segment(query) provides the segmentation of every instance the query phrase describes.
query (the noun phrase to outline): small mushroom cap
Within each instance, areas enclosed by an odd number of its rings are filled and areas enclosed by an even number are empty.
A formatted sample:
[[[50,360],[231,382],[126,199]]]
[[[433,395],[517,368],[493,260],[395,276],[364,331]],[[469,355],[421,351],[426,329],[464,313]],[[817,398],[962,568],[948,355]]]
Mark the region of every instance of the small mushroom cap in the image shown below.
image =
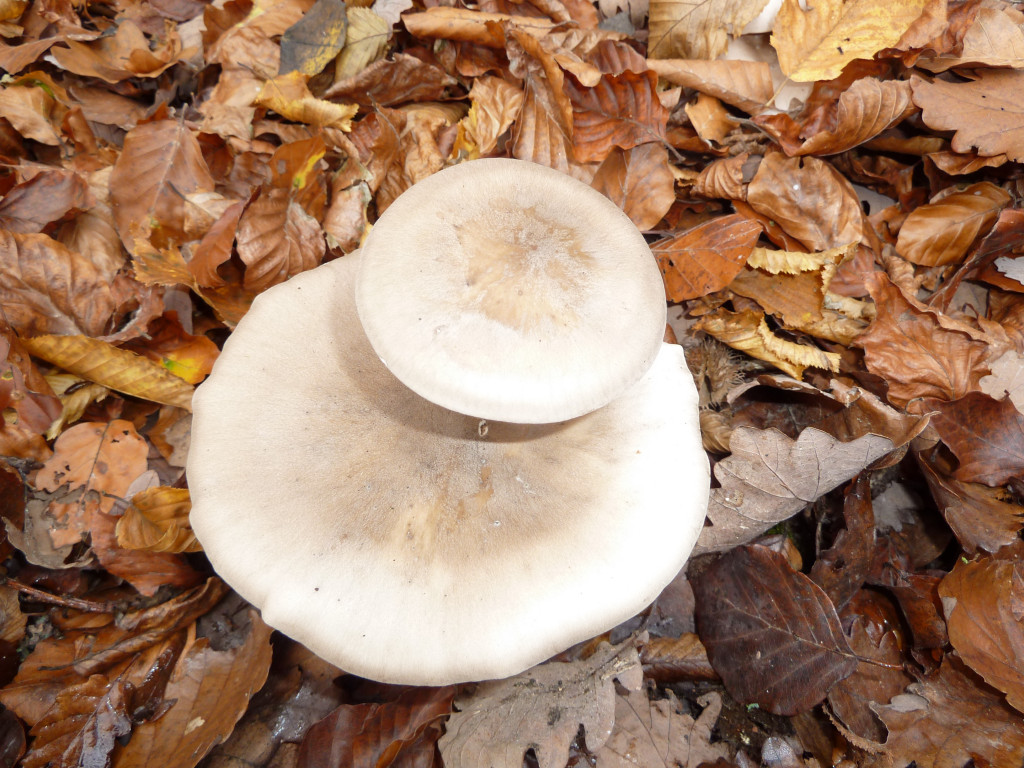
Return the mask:
[[[679,347],[665,345],[652,368],[629,391],[603,409],[564,423],[528,425],[481,421],[431,404],[400,383],[381,363],[361,331],[353,300],[355,254],[299,275],[259,296],[226,344],[210,378],[197,391],[188,469],[194,529],[219,575],[262,611],[266,621],[345,670],[380,681],[434,685],[509,676],[622,621],[649,604],[682,567],[702,527],[709,490],[709,467],[699,436],[696,392]]]
[[[366,238],[356,294],[359,315],[372,346],[395,375],[418,394],[449,409],[487,419],[525,423],[559,422],[601,407],[635,383],[652,364],[659,351],[666,320],[664,287],[656,262],[640,232],[618,207],[592,188],[564,174],[530,162],[506,159],[483,159],[459,164],[430,176],[403,193],[382,216]]]

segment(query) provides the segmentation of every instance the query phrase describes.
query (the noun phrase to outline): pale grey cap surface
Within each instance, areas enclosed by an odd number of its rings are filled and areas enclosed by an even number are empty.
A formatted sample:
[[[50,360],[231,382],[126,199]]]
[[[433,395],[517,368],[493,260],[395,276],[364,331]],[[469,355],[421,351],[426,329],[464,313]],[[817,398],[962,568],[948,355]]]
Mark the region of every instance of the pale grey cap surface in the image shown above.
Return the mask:
[[[559,422],[601,407],[639,380],[658,354],[667,319],[662,277],[642,234],[615,204],[590,187],[566,175],[534,163],[508,159],[483,159],[461,163],[428,177],[402,194],[383,214],[365,240],[356,296],[359,314],[370,343],[393,373],[418,394],[453,411],[490,419],[523,423]]]
[[[678,346],[665,345],[643,379],[603,409],[565,423],[530,425],[485,422],[447,410],[418,397],[387,371],[362,334],[353,301],[356,254],[301,274],[261,294],[228,340],[211,376],[196,392],[188,475],[192,499],[192,524],[218,574],[261,610],[266,621],[350,673],[388,682],[435,685],[512,675],[624,620],[647,606],[682,567],[702,527],[709,489],[708,463],[700,441],[695,388]]]

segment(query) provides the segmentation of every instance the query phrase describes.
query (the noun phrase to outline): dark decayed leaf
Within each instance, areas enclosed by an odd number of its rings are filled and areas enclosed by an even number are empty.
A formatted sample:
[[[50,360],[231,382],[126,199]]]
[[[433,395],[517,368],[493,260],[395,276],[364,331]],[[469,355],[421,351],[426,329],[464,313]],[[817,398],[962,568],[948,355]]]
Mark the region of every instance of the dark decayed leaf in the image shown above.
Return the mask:
[[[695,581],[698,632],[711,661],[732,696],[742,703],[754,703],[774,713],[791,715],[811,708],[825,697],[833,685],[853,673],[858,663],[845,638],[834,607],[824,592],[807,577],[792,570],[784,556],[761,546],[741,546],[722,556]]]
[[[396,701],[380,704],[343,705],[310,728],[299,750],[297,768],[346,768],[350,766],[376,766],[383,768],[394,765],[422,768],[429,768],[434,764],[435,746],[440,733],[439,724],[451,712],[455,687],[435,688],[408,688]]]
[[[866,581],[871,569],[875,547],[875,522],[871,502],[870,475],[865,472],[858,475],[847,487],[843,512],[846,528],[837,535],[832,547],[820,554],[810,572],[810,578],[828,594],[836,608],[841,610]]]

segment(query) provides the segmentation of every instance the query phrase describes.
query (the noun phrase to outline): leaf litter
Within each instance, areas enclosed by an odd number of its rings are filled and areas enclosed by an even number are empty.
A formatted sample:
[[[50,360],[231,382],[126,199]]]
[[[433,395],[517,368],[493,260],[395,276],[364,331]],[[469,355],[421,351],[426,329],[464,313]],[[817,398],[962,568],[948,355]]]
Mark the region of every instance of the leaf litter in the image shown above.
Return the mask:
[[[579,765],[742,765],[947,766],[1019,764],[1023,751],[1019,549],[1024,502],[1021,383],[1024,378],[1024,155],[1024,17],[1014,3],[930,0],[782,3],[548,0],[455,7],[401,0],[232,0],[215,3],[112,0],[97,6],[11,2],[0,10],[0,408],[0,507],[5,586],[0,589],[0,762],[6,765],[334,766]],[[494,155],[544,163],[590,184],[615,202],[647,236],[664,276],[674,339],[684,347],[702,393],[701,422],[715,477],[706,527],[688,569],[645,616],[515,678],[445,689],[378,686],[343,673],[271,631],[211,574],[188,523],[187,457],[190,401],[232,328],[263,289],[356,249],[380,213],[407,187],[448,165]]]

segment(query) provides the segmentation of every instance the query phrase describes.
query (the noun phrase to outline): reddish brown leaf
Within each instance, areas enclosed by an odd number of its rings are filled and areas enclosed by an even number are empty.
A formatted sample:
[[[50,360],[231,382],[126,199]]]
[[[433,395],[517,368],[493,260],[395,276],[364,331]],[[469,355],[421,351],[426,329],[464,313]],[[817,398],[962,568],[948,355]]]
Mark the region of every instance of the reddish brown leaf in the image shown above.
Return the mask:
[[[653,638],[641,648],[641,660],[644,666],[644,676],[663,684],[699,680],[717,680],[718,676],[709,662],[706,650],[695,633],[685,633],[677,638]]]
[[[738,214],[718,218],[659,242],[652,248],[664,278],[667,296],[670,301],[677,302],[706,295],[726,287],[742,269],[762,230],[760,225]]]
[[[944,578],[939,588],[947,615],[950,641],[967,664],[991,685],[1005,693],[1010,704],[1020,711],[1024,711],[1024,624],[1020,621],[1024,604],[1024,572],[1019,561],[985,559],[969,563],[958,561],[950,574]]]
[[[325,253],[326,246],[319,224],[293,199],[289,189],[270,188],[264,190],[240,217],[236,238],[239,256],[247,266],[244,285],[248,290],[259,291],[281,282],[293,275],[317,266]]]
[[[982,685],[958,662],[947,655],[939,671],[908,687],[906,694],[897,696],[890,704],[873,708],[882,719],[889,733],[884,752],[867,764],[873,768],[903,768],[913,762],[920,768],[959,768],[973,760],[976,766],[1016,766],[1024,759],[1024,731],[1020,726],[1020,714],[1008,706],[1001,695]]]
[[[33,363],[29,354],[15,334],[6,325],[0,324],[0,411],[11,408],[17,416],[16,423],[37,433],[44,433],[61,414],[61,405],[49,384]]]
[[[657,94],[657,75],[649,70],[641,73],[625,71],[617,75],[603,74],[597,85],[588,89],[571,73],[565,80],[565,89],[572,103],[574,154],[579,162],[600,162],[616,147],[626,149],[665,138],[669,111],[661,104]]]
[[[990,486],[1001,485],[1024,472],[1024,416],[1007,397],[997,400],[980,392],[972,392],[950,403],[931,399],[924,401],[924,409],[939,411],[931,420],[941,438],[959,459],[960,465],[954,474],[958,480],[983,483]]]
[[[980,379],[989,371],[982,363],[988,353],[988,345],[972,336],[967,330],[937,312],[925,309],[910,299],[882,273],[875,273],[866,280],[877,310],[877,316],[866,332],[857,337],[855,343],[864,348],[867,369],[884,378],[888,384],[888,399],[896,405],[903,406],[912,399],[922,397],[936,397],[951,401],[979,388]]]
[[[1016,541],[1024,523],[1024,507],[1014,503],[1009,493],[1003,489],[993,489],[980,484],[961,482],[949,476],[933,453],[926,455],[918,455],[918,459],[933,498],[965,551],[973,554],[978,548],[993,552]]]
[[[837,535],[832,547],[822,552],[815,561],[809,577],[828,594],[836,608],[841,610],[860,589],[866,581],[871,569],[875,547],[875,521],[871,501],[870,475],[863,471],[846,488],[843,512],[846,528]]]
[[[0,228],[24,234],[42,231],[49,224],[57,221],[69,213],[90,207],[95,202],[83,177],[76,173],[59,170],[49,170],[37,174],[30,179],[14,187],[0,202]]]
[[[896,563],[888,562],[888,552],[880,546],[880,574],[871,580],[873,584],[885,587],[898,601],[907,625],[913,636],[913,646],[918,649],[940,649],[949,642],[938,593],[939,576],[933,572],[907,572]]]
[[[441,688],[409,688],[395,701],[382,704],[343,705],[310,728],[299,750],[298,768],[343,768],[362,765],[387,766],[394,764],[430,767],[433,763],[435,745],[441,731],[436,727],[452,710],[455,687]]]
[[[784,556],[765,548],[744,546],[727,553],[706,570],[693,585],[697,599],[698,632],[714,668],[721,676],[730,694],[742,703],[755,703],[777,714],[793,714],[810,709],[825,697],[833,685],[853,673],[858,663],[843,634],[836,611],[824,592],[805,576],[792,570]]]
[[[446,98],[449,91],[458,85],[458,81],[439,68],[412,55],[397,52],[392,56],[376,61],[354,76],[333,84],[324,94],[322,98],[355,103],[365,107],[390,106],[412,102],[432,101]]]

